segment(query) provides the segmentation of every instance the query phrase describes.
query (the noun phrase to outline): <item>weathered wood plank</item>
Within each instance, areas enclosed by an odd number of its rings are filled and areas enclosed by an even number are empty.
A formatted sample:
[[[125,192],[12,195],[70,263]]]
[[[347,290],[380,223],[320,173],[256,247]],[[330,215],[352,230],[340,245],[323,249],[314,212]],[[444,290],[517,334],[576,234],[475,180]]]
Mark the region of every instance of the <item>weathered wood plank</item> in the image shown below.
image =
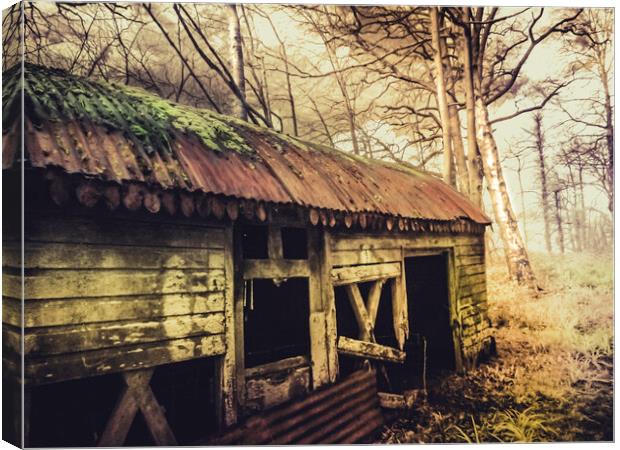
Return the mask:
[[[338,342],[338,351],[343,354],[359,357],[372,359],[391,362],[402,363],[405,361],[406,353],[397,349],[379,344],[352,339],[344,336],[340,336]]]
[[[475,245],[479,245],[480,241],[475,236],[465,235],[416,235],[412,236],[398,235],[379,235],[357,234],[353,235],[349,234],[335,234],[332,244],[332,251],[335,252],[357,250],[376,250],[380,249],[417,248],[439,248],[462,247]]]
[[[263,410],[276,405],[281,404],[291,399],[303,396],[309,392],[311,380],[310,367],[300,367],[292,370],[285,375],[281,372],[277,374],[269,375],[265,375],[264,377],[250,378],[246,380],[246,401],[245,405],[246,413]]]
[[[360,339],[364,341],[374,341],[374,325],[371,321],[367,311],[358,286],[357,284],[348,284],[344,286],[358,325]]]
[[[149,247],[79,244],[53,243],[27,242],[24,249],[24,268],[29,269],[123,269],[195,269],[224,268],[224,253],[222,249],[197,249],[160,247]],[[17,246],[8,246],[3,254],[3,266],[19,267],[21,249]]]
[[[310,359],[306,356],[296,356],[250,368],[245,369],[245,374],[246,378],[263,377],[267,375],[273,374],[294,369],[301,367],[306,367],[310,366]]]
[[[108,322],[85,325],[78,325],[30,329],[25,329],[25,345],[24,349],[26,355],[49,355],[116,347],[203,335],[220,334],[225,330],[223,313],[212,313],[214,314],[177,316],[169,317],[162,320],[146,321],[136,321]]]
[[[457,257],[457,261],[460,266],[483,265],[484,263],[484,255],[480,255],[468,256],[461,255]]]
[[[407,410],[407,404],[403,395],[383,392],[378,393],[379,398],[379,402],[382,408],[388,409]]]
[[[225,285],[224,271],[220,269],[204,270],[116,270],[40,270],[34,275],[26,275],[25,280],[25,290],[27,299],[44,299],[111,296],[122,295],[160,294],[217,291],[223,289]],[[21,281],[19,276],[6,274],[3,278],[3,290],[6,296],[18,298],[21,291]]]
[[[486,281],[486,277],[485,273],[478,273],[480,274],[468,275],[460,277],[460,284],[463,286],[478,284]]]
[[[25,376],[27,383],[49,383],[128,370],[150,367],[202,357],[223,355],[226,349],[224,336],[222,334],[196,337],[107,349],[38,358],[28,358],[25,369]]]
[[[465,286],[461,286],[459,289],[460,296],[463,297],[471,296],[476,294],[486,292],[486,282],[482,282],[482,283],[471,285]]]
[[[51,300],[43,299],[24,302],[25,318],[25,327],[41,327],[138,319],[146,320],[164,317],[194,314],[201,314],[224,311],[224,292],[208,292],[207,293],[185,294],[187,293],[176,294],[100,297],[81,299],[55,299]],[[21,320],[21,302],[15,298],[3,297],[3,321],[14,326],[20,326]]]
[[[25,224],[25,237],[26,241],[53,242],[117,245],[171,247],[210,248],[224,248],[224,229],[204,226],[179,224],[173,225],[155,222],[132,221],[99,217],[95,218],[90,218],[71,216],[54,216],[50,215],[38,220],[34,217],[29,217]]]
[[[379,302],[381,297],[381,292],[384,285],[387,280],[385,279],[379,279],[372,284],[369,290],[367,302],[367,309],[370,321],[374,325],[375,324],[379,306]]]
[[[377,279],[397,277],[401,275],[401,267],[400,263],[384,263],[378,264],[356,266],[352,266],[332,269],[331,273],[332,285],[337,286],[346,284],[363,282],[377,280]]]
[[[390,262],[400,261],[401,255],[400,249],[389,248],[387,249],[373,249],[349,250],[334,252],[332,254],[332,263],[334,267],[352,265],[372,264]]]
[[[302,260],[258,260],[246,259],[243,263],[243,275],[244,279],[265,278],[280,278],[309,277],[311,272],[308,261]]]
[[[471,244],[462,245],[458,247],[457,255],[460,257],[475,256],[475,257],[480,256],[484,256],[484,247],[483,243],[469,243]]]
[[[459,276],[461,277],[465,276],[472,275],[484,274],[486,269],[484,265],[482,264],[474,264],[476,265],[463,266],[459,266],[458,268]]]

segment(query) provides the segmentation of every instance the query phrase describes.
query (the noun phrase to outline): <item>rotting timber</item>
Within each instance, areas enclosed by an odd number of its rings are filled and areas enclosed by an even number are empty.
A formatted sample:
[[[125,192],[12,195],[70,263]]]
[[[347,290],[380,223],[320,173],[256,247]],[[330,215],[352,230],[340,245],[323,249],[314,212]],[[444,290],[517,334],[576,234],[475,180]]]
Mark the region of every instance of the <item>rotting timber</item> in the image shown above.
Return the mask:
[[[106,393],[85,406],[89,412],[112,398],[104,416],[88,419],[94,442],[74,438],[77,445],[119,445],[140,442],[135,426],[138,416],[151,443],[173,445],[193,442],[192,417],[212,418],[213,431],[341,381],[367,360],[378,370],[381,405],[406,405],[413,385],[396,381],[399,367],[415,367],[418,349],[416,301],[407,285],[416,282],[415,273],[405,275],[406,259],[432,255],[441,256],[449,341],[453,348],[453,368],[464,372],[493,346],[487,317],[484,236],[489,219],[465,198],[437,178],[409,167],[363,159],[265,130],[228,117],[171,103],[140,90],[78,78],[58,70],[27,65],[22,85],[18,69],[5,74],[14,87],[3,94],[3,160],[5,219],[3,241],[3,329],[5,382],[16,387],[21,378],[20,358],[24,356],[26,446],[60,445],[38,411],[43,397],[71,399],[82,388]],[[24,173],[20,171],[19,92],[24,88]],[[22,180],[25,187],[24,236],[21,229],[18,199],[7,194],[18,192]],[[84,414],[66,415],[75,422],[66,424],[58,413],[55,428],[72,430]],[[18,442],[20,423],[14,423],[14,441]],[[168,389],[168,376],[179,391]],[[24,296],[20,267],[24,267]],[[23,319],[24,346],[20,346]]]

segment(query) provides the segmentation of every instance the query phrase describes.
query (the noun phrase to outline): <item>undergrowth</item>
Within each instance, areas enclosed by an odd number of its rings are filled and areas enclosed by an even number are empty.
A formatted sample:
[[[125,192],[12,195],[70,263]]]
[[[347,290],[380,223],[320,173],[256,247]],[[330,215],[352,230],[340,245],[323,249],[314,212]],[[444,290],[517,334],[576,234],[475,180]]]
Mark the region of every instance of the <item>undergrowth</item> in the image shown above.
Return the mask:
[[[450,375],[439,380],[430,388],[428,402],[405,417],[400,417],[383,431],[382,442],[533,442],[591,440],[613,440],[613,278],[612,255],[573,254],[562,256],[533,255],[532,260],[542,292],[537,295],[509,281],[502,260],[488,265],[488,284],[489,316],[493,323],[498,355],[464,376]]]

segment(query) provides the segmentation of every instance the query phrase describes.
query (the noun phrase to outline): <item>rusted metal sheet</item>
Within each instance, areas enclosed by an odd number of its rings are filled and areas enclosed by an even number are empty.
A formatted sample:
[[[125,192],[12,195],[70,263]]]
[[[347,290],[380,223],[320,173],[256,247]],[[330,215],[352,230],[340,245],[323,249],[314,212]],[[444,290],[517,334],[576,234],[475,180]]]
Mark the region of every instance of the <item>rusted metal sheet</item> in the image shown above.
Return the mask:
[[[375,371],[361,370],[352,374],[342,382],[313,392],[303,399],[295,400],[253,416],[237,426],[196,445],[266,444],[273,445],[302,444],[317,444],[357,443],[366,441],[385,423],[380,405]]]
[[[82,122],[48,122],[37,126],[25,120],[25,149],[31,165],[40,168],[58,167],[71,174],[80,174],[116,183],[139,182],[165,189],[181,189],[278,204],[291,204],[346,213],[372,213],[414,219],[441,221],[468,220],[480,224],[490,224],[489,218],[466,198],[434,176],[408,167],[368,160],[333,150],[304,143],[289,137],[233,122],[236,130],[255,151],[254,157],[232,152],[216,152],[206,148],[195,137],[177,134],[173,141],[173,152],[169,154],[155,152],[149,155],[122,134],[96,125]],[[4,135],[3,169],[9,167],[16,161],[17,133],[12,132]]]

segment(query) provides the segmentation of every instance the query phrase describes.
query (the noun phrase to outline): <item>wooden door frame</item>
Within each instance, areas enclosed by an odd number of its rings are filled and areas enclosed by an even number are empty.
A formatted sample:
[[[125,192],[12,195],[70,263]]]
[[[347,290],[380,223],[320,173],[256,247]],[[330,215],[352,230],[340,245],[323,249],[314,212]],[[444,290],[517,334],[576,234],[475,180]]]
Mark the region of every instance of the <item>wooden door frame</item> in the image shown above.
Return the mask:
[[[454,355],[455,371],[462,374],[464,371],[460,321],[458,313],[459,309],[458,304],[458,283],[456,257],[454,245],[449,247],[423,248],[403,248],[403,277],[406,278],[405,259],[413,257],[434,256],[446,256],[446,276],[448,284],[448,295],[450,328],[452,332],[452,338],[454,350]],[[409,308],[409,299],[407,295],[407,308]]]

